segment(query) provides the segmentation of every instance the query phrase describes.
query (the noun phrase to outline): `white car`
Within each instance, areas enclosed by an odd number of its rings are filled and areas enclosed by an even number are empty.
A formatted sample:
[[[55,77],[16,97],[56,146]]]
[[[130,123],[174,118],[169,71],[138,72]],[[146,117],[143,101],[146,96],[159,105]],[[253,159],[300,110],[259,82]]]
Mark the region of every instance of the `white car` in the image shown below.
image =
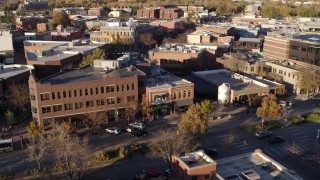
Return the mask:
[[[130,124],[129,125],[129,126],[135,128],[140,129],[140,130],[145,128],[145,124],[143,123],[132,123]]]
[[[130,133],[131,133],[136,130],[139,130],[139,128],[131,126],[130,125],[127,129],[126,127],[126,131]]]
[[[263,138],[267,137],[272,136],[272,131],[257,131],[255,134],[256,137],[259,138]]]
[[[117,135],[121,133],[121,129],[117,128],[108,128],[107,127],[106,132],[112,134]]]
[[[279,105],[283,107],[287,106],[287,102],[285,101],[279,101]]]

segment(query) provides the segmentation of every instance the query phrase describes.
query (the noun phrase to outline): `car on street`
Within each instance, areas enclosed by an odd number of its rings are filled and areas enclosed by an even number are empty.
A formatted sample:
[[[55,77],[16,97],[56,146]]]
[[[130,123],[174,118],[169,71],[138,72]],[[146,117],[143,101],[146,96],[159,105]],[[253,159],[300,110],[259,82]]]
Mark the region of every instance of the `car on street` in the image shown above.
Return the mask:
[[[256,131],[255,136],[258,138],[264,138],[272,136],[272,131],[266,131],[262,130],[264,131]]]
[[[138,123],[134,122],[136,123],[130,123],[129,126],[132,127],[139,129],[144,129],[145,128],[145,124],[143,123]]]
[[[269,143],[272,144],[280,143],[285,141],[285,139],[281,136],[273,136],[275,137],[270,137],[268,140]]]
[[[204,150],[205,154],[206,154],[212,158],[213,158],[218,155],[218,150],[214,148],[205,148]]]
[[[293,106],[295,104],[291,101],[286,101],[288,107],[289,106]]]
[[[135,130],[137,131],[132,131],[131,133],[133,137],[147,136],[145,135],[147,135],[147,131],[143,130]]]
[[[129,134],[130,133],[134,131],[139,130],[141,129],[134,127],[130,126],[126,128],[126,130]]]
[[[106,132],[112,134],[117,135],[121,133],[121,129],[113,127],[109,128],[108,129],[107,127]]]
[[[287,102],[285,101],[279,101],[279,105],[283,107],[287,106]]]

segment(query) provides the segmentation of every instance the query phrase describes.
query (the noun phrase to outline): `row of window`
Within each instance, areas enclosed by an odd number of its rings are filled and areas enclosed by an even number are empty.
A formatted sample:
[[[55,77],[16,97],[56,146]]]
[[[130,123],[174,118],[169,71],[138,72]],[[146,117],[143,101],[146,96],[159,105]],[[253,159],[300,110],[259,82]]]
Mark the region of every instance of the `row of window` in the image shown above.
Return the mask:
[[[64,108],[64,111],[67,111],[75,109],[83,109],[84,107],[88,108],[96,106],[100,106],[116,104],[120,104],[124,103],[124,101],[123,97],[117,97],[117,102],[115,97],[111,97],[111,98],[104,99],[100,99],[95,101],[94,100],[83,102],[68,103],[63,105],[62,107],[62,104],[55,105],[49,106],[42,106],[41,109],[41,113],[44,114],[54,112],[58,112],[63,110]],[[134,102],[136,99],[134,95],[130,96],[127,96],[127,101],[125,102],[131,103],[129,102]],[[33,113],[37,113],[37,108],[33,107],[32,106],[32,111]]]
[[[127,36],[131,36],[129,35],[133,36],[133,32],[124,32],[120,31],[122,32],[114,31],[103,31],[102,30],[101,35],[108,35],[106,36],[113,35]]]
[[[295,79],[299,80],[299,75],[292,74],[290,73],[285,72],[287,71],[279,70],[277,72],[277,69],[273,68],[273,72],[276,73],[280,74],[284,76],[288,76],[289,78],[292,77],[292,79],[293,79],[297,78]]]
[[[191,59],[183,60],[183,62],[182,62],[178,60],[174,60],[160,59],[160,63],[163,64],[193,64],[196,62],[192,60]]]
[[[307,52],[308,51],[310,53],[314,53],[316,51],[316,54],[320,54],[320,50],[316,49],[316,50],[314,48],[308,47],[310,48],[305,47],[301,47],[296,45],[292,45],[291,48],[291,49],[299,51],[301,50],[303,52]]]
[[[71,90],[59,92],[52,92],[51,95],[51,99],[53,100],[55,99],[68,98],[80,96],[80,97],[84,95],[84,96],[91,95],[99,94],[110,93],[117,91],[117,92],[121,91],[125,91],[134,90],[135,88],[135,86],[133,82],[130,86],[130,84],[115,85],[111,85],[93,88],[88,88],[76,90]],[[50,93],[41,93],[40,96],[41,101],[50,100]],[[35,100],[36,98],[34,94],[31,94],[31,100]]]
[[[178,93],[174,92],[173,94],[173,98],[174,100],[177,99],[186,98],[186,97],[190,98],[191,96],[191,90],[188,90],[188,94],[187,95],[186,90],[183,90],[182,94],[181,91],[178,91]]]

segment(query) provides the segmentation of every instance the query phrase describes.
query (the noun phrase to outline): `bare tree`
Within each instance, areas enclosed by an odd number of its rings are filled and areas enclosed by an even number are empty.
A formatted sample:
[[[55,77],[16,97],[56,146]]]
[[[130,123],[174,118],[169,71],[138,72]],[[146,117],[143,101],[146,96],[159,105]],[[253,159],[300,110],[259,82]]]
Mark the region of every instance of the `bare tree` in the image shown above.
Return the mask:
[[[36,161],[38,165],[38,169],[41,170],[42,164],[41,164],[44,160],[49,155],[48,150],[49,152],[50,145],[48,139],[42,134],[41,134],[36,137],[33,137],[35,136],[30,137],[28,145],[28,153],[30,160]]]
[[[124,113],[126,120],[127,118],[128,124],[130,123],[130,119],[134,119],[136,113],[134,108],[130,106],[129,106],[125,107],[125,109]]]
[[[83,117],[84,122],[88,125],[91,126],[93,126],[94,130],[95,133],[96,131],[96,126],[100,125],[107,122],[106,117],[107,119],[106,113],[104,110],[103,112],[99,111],[101,112],[96,112],[86,113]]]
[[[29,90],[27,85],[25,84],[18,84],[14,82],[10,87],[9,85],[8,95],[7,93],[6,98],[14,108],[20,109],[22,112],[26,112],[27,106],[28,106],[30,102],[29,95]]]
[[[140,104],[140,109],[143,116],[143,121],[146,115],[147,118],[150,118],[152,111],[150,107],[150,105],[145,95],[143,95],[142,100]]]
[[[54,147],[52,155],[53,155],[53,161],[55,165],[51,170],[51,176],[55,179],[63,179],[74,180],[83,178],[87,173],[90,166],[91,165],[89,159],[90,158],[89,153],[90,155],[88,140],[88,136],[81,139],[77,137],[73,138],[69,137],[65,138],[64,136],[57,136],[55,139]]]
[[[233,144],[237,137],[237,136],[234,130],[230,129],[232,130],[228,130],[230,131],[226,134],[225,135],[222,140],[222,145],[224,145],[228,146]]]
[[[184,133],[178,134],[175,130],[171,129],[162,129],[158,131],[154,134],[154,135],[150,145],[150,151],[151,149],[149,156],[153,158],[160,158],[164,160],[167,164],[170,167],[172,160],[172,156],[175,155],[179,156],[182,153],[189,152],[195,150],[200,144],[200,142],[195,140],[192,136],[188,136],[190,135]]]
[[[294,143],[290,145],[286,145],[285,149],[291,154],[299,156],[302,154],[302,149],[293,142]]]

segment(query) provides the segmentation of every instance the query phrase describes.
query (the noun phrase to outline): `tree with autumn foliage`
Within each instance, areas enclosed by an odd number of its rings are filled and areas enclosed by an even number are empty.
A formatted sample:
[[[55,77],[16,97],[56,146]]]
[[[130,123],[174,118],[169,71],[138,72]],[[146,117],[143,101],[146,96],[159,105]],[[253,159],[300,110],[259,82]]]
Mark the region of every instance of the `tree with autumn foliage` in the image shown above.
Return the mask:
[[[27,127],[27,131],[30,136],[34,137],[38,136],[42,133],[42,129],[38,124],[36,121],[31,121],[29,125]]]
[[[256,115],[261,118],[262,122],[262,129],[263,127],[264,120],[268,120],[270,125],[270,121],[275,119],[276,118],[280,118],[282,115],[282,107],[278,104],[276,96],[274,94],[270,94],[266,96],[262,99],[262,101],[261,106],[257,108]]]

